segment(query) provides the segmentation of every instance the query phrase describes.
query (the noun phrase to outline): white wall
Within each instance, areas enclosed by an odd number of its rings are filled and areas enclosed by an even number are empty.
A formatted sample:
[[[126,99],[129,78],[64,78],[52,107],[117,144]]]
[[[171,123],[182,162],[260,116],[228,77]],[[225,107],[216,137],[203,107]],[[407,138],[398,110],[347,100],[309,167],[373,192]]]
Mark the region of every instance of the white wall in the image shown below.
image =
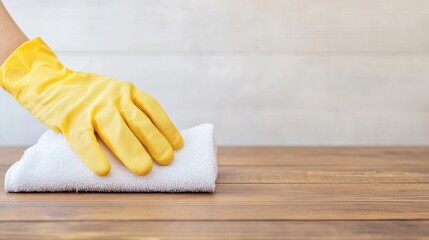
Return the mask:
[[[3,0],[6,6],[29,37],[42,36],[58,54],[65,64],[77,70],[97,72],[133,82],[139,87],[157,97],[180,128],[186,128],[201,122],[213,122],[216,127],[218,142],[225,145],[428,145],[429,139],[429,1],[417,0],[177,0],[79,0],[67,1],[45,0]],[[46,129],[2,91],[0,95],[0,145],[31,144]]]

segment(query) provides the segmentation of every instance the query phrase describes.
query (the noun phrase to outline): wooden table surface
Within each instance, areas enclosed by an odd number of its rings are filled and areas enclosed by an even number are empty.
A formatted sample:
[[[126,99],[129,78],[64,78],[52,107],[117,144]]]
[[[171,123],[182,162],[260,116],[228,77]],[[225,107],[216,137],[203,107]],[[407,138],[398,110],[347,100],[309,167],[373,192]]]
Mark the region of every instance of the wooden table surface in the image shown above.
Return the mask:
[[[155,239],[217,239],[222,238],[239,239],[429,239],[429,147],[341,148],[265,148],[224,147],[219,149],[219,171],[216,194],[169,194],[151,193],[141,194],[119,193],[115,194],[97,193],[46,193],[8,194],[2,189],[0,193],[0,238],[9,239],[27,238],[40,239],[46,238],[79,239],[111,239],[149,237]],[[7,168],[22,155],[23,148],[0,148],[0,181],[2,186]]]

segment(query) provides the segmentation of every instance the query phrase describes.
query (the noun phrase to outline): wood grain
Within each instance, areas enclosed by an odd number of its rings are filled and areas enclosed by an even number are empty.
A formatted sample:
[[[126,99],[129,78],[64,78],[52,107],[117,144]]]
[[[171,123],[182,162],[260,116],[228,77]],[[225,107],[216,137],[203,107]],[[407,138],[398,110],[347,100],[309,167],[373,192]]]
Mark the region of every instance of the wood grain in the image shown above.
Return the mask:
[[[148,194],[116,193],[44,193],[10,194],[0,190],[0,238],[28,238],[38,239],[61,238],[68,239],[137,238],[144,237],[164,239],[216,239],[220,238],[243,239],[424,239],[428,236],[429,222],[429,147],[337,147],[333,148],[307,147],[221,147],[218,152],[219,164],[219,174],[216,194],[193,194],[189,193],[173,194],[152,193]],[[23,147],[10,148],[0,148],[0,178],[3,179],[5,171],[22,153]]]
[[[113,239],[139,239],[143,237],[152,239],[270,239],[336,239],[340,240],[347,239],[394,239],[399,240],[426,239],[429,234],[429,221],[423,221],[306,221],[236,221],[230,222],[222,221],[218,222],[206,221],[127,221],[123,222],[117,221],[103,221],[101,222],[0,222],[1,238],[8,239]]]
[[[72,193],[60,194],[12,194],[2,195],[0,199],[1,203],[0,209],[2,221],[35,221],[39,220],[59,221],[72,220],[76,221],[107,220],[249,220],[364,220],[372,219],[379,220],[405,220],[410,218],[417,219],[429,219],[429,205],[427,187],[413,187],[397,189],[393,186],[386,186],[379,188],[372,186],[365,187],[345,185],[349,190],[341,191],[340,187],[321,188],[317,185],[311,188],[306,185],[301,190],[279,185],[274,188],[268,186],[250,187],[250,185],[232,187],[219,187],[219,191],[215,195],[205,194],[79,194]]]
[[[364,183],[410,183],[417,182],[421,183],[429,181],[429,148],[425,147],[390,148],[386,147],[360,148],[349,148],[345,147],[327,148],[289,148],[261,147],[233,148],[223,147],[219,152],[219,162],[220,168],[217,183],[255,183],[339,183],[343,184]],[[0,165],[0,172],[5,172],[8,166],[17,160],[25,148],[0,148],[0,153],[3,157],[3,161]],[[0,179],[1,184],[4,179]]]
[[[221,166],[271,166],[304,167],[316,167],[333,168],[334,172],[338,166],[350,168],[372,168],[376,166],[388,168],[394,168],[398,170],[408,166],[410,168],[419,169],[428,165],[429,157],[429,147],[425,146],[409,147],[241,147],[229,147],[223,146],[218,149],[218,164]],[[19,159],[27,147],[0,147],[0,165],[10,165]]]
[[[239,148],[229,147],[222,147],[219,151],[219,172],[217,182],[219,184],[284,184],[288,183],[301,184],[307,183],[316,184],[321,183],[330,184],[338,183],[345,184],[368,183],[376,184],[385,183],[429,183],[429,147],[397,147],[393,148],[385,147],[362,147],[358,148],[344,147],[327,148],[281,147],[243,147]],[[8,167],[20,157],[24,150],[23,146],[13,148],[0,148],[0,155],[3,160],[0,164],[0,173],[5,173]],[[0,179],[0,185],[4,180]]]

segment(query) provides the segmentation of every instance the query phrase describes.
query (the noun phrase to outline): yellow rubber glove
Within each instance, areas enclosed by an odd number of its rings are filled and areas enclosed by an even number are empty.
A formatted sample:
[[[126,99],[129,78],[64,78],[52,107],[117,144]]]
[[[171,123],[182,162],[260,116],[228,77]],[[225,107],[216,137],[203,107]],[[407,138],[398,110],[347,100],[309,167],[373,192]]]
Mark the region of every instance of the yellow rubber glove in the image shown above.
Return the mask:
[[[155,161],[163,165],[169,164],[173,160],[174,154],[173,150],[180,149],[183,145],[183,139],[179,132],[160,105],[153,97],[139,90],[130,83],[91,73],[77,72],[64,67],[46,44],[39,37],[24,43],[14,51],[0,68],[0,85],[16,98],[18,102],[33,114],[39,120],[53,130],[59,133],[63,133],[69,144],[75,152],[94,173],[101,176],[107,175],[111,169],[107,158],[100,147],[95,136],[95,132],[125,166],[137,175],[144,175],[150,172],[152,167],[151,155]]]

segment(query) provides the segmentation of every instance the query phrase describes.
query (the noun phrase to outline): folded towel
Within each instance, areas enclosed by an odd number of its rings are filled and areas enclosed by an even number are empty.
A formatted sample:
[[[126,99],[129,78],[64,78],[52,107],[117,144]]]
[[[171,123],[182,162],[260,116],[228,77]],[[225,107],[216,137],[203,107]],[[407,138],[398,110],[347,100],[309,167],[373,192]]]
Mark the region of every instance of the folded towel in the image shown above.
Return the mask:
[[[5,177],[5,190],[9,192],[61,192],[65,191],[106,192],[214,192],[217,173],[216,147],[213,136],[213,124],[203,124],[196,127],[182,131],[185,145],[181,150],[177,151],[173,162],[167,166],[160,166],[154,163],[152,171],[147,176],[138,176],[129,171],[110,151],[103,143],[99,141],[102,148],[108,157],[111,164],[111,170],[108,176],[101,177],[90,171],[71,149],[63,136],[50,130],[43,134],[37,143],[25,151],[23,157],[9,168]]]

